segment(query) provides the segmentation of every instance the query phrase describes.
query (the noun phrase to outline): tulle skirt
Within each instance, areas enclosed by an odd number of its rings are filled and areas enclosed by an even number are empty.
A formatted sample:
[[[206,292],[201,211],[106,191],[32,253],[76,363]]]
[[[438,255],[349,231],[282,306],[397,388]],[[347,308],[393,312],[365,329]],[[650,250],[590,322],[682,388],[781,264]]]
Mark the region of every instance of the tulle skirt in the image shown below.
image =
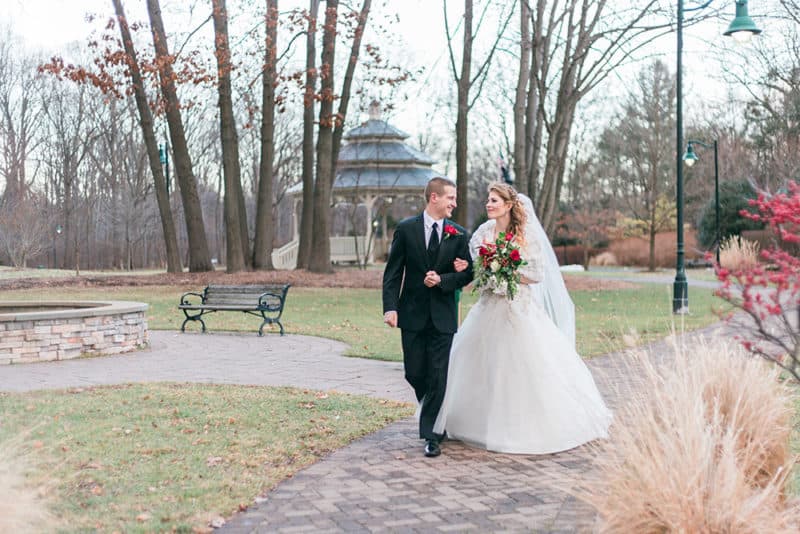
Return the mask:
[[[451,352],[446,393],[434,430],[439,433],[446,430],[449,437],[492,451],[525,454],[546,454],[570,449],[598,438],[605,438],[613,416],[605,404],[587,367],[565,335],[560,331],[533,298],[529,288],[524,287],[512,302],[501,296],[484,294],[470,311],[454,339]]]

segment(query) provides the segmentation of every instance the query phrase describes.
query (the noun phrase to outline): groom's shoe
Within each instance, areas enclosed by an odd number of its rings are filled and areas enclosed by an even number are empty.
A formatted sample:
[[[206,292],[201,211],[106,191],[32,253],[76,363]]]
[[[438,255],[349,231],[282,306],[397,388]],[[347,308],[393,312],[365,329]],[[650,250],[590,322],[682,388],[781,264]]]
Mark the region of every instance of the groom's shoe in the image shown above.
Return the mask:
[[[441,454],[441,450],[439,444],[436,440],[428,439],[426,442],[424,453],[426,457],[436,457]]]

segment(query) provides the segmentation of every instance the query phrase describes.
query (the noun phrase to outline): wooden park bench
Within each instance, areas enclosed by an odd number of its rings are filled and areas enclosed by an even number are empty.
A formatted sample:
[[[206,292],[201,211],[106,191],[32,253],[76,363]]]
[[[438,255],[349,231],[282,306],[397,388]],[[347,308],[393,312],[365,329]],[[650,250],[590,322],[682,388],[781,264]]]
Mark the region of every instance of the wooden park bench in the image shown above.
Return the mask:
[[[181,327],[181,332],[185,332],[185,324],[190,321],[199,321],[202,326],[202,331],[206,332],[206,326],[202,318],[204,314],[220,311],[238,311],[262,317],[262,321],[258,333],[262,337],[264,325],[276,323],[280,328],[280,334],[284,335],[284,329],[280,321],[290,283],[285,285],[243,285],[239,286],[225,285],[208,285],[202,293],[188,292],[182,295],[178,306],[184,313],[186,317]]]

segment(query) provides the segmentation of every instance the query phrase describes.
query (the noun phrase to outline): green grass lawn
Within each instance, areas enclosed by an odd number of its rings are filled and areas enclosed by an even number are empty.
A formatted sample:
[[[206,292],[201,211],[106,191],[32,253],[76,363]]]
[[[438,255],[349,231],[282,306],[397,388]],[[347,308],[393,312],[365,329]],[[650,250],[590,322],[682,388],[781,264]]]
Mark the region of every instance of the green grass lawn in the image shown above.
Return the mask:
[[[577,343],[579,352],[587,357],[619,350],[632,340],[644,342],[666,336],[673,328],[678,331],[695,329],[709,325],[718,319],[712,312],[712,305],[720,305],[721,301],[712,295],[709,289],[690,288],[690,316],[676,317],[671,314],[671,285],[645,284],[634,289],[591,291],[574,291],[572,296],[576,306]],[[293,288],[289,291],[282,321],[288,333],[321,336],[345,342],[350,346],[347,355],[395,361],[402,361],[399,331],[385,326],[382,321],[381,291],[376,289]],[[143,286],[139,287],[66,288],[40,288],[2,292],[3,297],[10,300],[73,299],[85,300],[102,299],[143,301],[150,305],[147,316],[149,328],[159,330],[178,330],[183,320],[183,313],[176,307],[182,292],[198,289],[173,286]],[[204,316],[209,332],[231,331],[257,332],[260,318],[237,312],[221,312]],[[462,296],[461,312],[463,318],[478,296],[466,290]],[[188,330],[199,330],[199,323],[189,323]]]
[[[399,418],[412,415],[412,407],[399,403],[334,393],[319,393],[288,388],[201,385],[147,384],[0,395],[0,443],[15,442],[18,455],[30,469],[28,481],[33,487],[45,488],[45,501],[57,520],[54,530],[73,532],[205,532],[211,518],[228,517],[279,482],[328,453]],[[7,457],[0,457],[0,462],[13,461]]]
[[[591,266],[589,271],[583,271],[569,272],[566,276],[575,276],[601,278],[651,278],[655,276],[662,277],[669,277],[674,279],[675,273],[675,269],[669,269],[659,268],[652,272],[648,271],[643,267],[601,267],[593,269]],[[702,269],[688,269],[685,271],[688,280],[711,281],[717,281],[717,277],[712,270],[704,268]]]

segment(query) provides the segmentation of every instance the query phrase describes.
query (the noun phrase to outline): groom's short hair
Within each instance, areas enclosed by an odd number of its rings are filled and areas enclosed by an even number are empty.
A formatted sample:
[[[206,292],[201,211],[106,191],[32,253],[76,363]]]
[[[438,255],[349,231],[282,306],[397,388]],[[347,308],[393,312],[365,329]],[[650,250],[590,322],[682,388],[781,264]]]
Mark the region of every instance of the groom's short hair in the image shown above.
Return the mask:
[[[456,184],[451,180],[444,177],[438,176],[429,180],[426,186],[424,193],[426,202],[430,202],[432,192],[438,195],[443,195],[446,187],[456,187]]]

